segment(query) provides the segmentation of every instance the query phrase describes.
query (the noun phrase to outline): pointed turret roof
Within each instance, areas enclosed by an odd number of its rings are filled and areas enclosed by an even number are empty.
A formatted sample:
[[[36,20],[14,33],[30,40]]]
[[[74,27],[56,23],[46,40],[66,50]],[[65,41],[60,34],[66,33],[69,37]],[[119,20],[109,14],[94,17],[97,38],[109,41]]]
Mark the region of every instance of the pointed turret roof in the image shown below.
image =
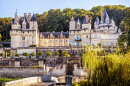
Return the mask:
[[[74,20],[73,15],[70,21],[71,23],[72,21],[75,22],[75,18]]]
[[[95,22],[99,22],[98,16],[97,15]]]
[[[30,21],[36,21],[34,12],[33,15]]]
[[[29,29],[29,24],[27,20],[27,16],[25,16],[23,22],[26,23],[26,29]]]
[[[109,17],[105,9],[104,14],[104,19],[103,23],[106,23],[106,18]]]
[[[82,23],[80,19],[78,18],[76,21],[76,23]]]
[[[87,23],[86,20],[86,15],[83,22],[83,23]]]

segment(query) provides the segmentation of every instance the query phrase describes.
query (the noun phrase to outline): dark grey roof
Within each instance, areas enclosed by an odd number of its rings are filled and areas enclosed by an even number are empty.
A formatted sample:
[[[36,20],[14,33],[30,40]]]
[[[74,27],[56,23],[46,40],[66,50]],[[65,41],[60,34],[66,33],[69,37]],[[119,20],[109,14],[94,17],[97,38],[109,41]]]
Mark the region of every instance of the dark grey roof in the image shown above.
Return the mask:
[[[97,15],[95,22],[99,22],[98,16]]]
[[[12,19],[12,24],[15,24],[15,19]]]
[[[99,26],[102,27],[111,27],[113,25],[101,25],[103,26]]]
[[[25,16],[25,19],[24,17],[26,24],[26,29],[29,29],[29,24],[27,20],[27,16]]]
[[[41,33],[39,35],[42,33],[42,36],[43,34],[44,38],[48,38],[48,35],[50,39],[50,34],[52,33],[56,39],[57,38],[61,36],[59,35],[62,33],[64,37],[65,35],[65,38],[69,38],[69,32],[39,32]]]
[[[86,21],[86,15],[83,22],[84,23],[89,23],[87,22]]]
[[[30,21],[36,21],[35,16],[35,15],[34,13]]]
[[[11,42],[0,42],[0,44],[11,44]]]
[[[82,24],[81,20],[79,18],[76,20],[76,24],[78,21],[79,19],[80,24]]]
[[[116,33],[112,33],[115,34],[119,34],[119,32],[114,32]]]
[[[72,17],[70,21],[71,23],[72,21],[75,22],[75,21],[76,20]]]
[[[81,29],[76,29],[74,30],[68,30],[71,31],[81,31]]]
[[[29,30],[17,29],[12,29],[11,31],[15,30],[20,31],[37,31],[35,30]]]

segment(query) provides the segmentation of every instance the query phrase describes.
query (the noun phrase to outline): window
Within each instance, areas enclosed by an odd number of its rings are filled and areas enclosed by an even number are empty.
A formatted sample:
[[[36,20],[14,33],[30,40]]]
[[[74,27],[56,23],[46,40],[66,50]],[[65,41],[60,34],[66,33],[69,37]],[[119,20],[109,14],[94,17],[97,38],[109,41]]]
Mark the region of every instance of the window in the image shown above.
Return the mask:
[[[34,45],[34,41],[32,41],[32,45]]]
[[[114,45],[114,43],[111,43],[111,45]]]
[[[52,42],[52,40],[49,41]]]
[[[85,37],[88,38],[88,35]]]
[[[76,35],[76,40],[80,40],[80,35]]]
[[[68,40],[65,41],[68,42]]]
[[[23,47],[25,47],[25,41],[23,41],[22,46]]]
[[[95,38],[97,38],[97,35],[95,35]]]
[[[78,46],[81,44],[78,42],[75,44]]]
[[[59,41],[62,42],[62,40]]]
[[[25,40],[25,37],[22,37],[22,40]]]
[[[79,23],[78,25],[77,23],[77,29],[81,28],[80,27]]]
[[[54,41],[57,42],[57,40]]]
[[[32,40],[34,40],[34,37],[32,37]]]

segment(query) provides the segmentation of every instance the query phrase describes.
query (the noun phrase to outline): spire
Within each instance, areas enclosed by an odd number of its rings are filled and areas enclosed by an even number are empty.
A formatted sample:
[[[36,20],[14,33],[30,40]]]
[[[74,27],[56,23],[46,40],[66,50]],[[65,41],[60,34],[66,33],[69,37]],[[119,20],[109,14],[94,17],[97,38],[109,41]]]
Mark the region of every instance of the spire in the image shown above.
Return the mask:
[[[76,23],[80,23],[81,24],[82,23],[80,19],[78,18],[76,21]]]
[[[98,16],[97,15],[95,22],[99,22]]]
[[[70,21],[71,23],[72,21],[75,22],[74,17],[73,19],[73,15]]]
[[[16,8],[16,12],[17,14],[17,10]]]
[[[36,21],[34,12],[33,11],[33,15],[30,21]]]

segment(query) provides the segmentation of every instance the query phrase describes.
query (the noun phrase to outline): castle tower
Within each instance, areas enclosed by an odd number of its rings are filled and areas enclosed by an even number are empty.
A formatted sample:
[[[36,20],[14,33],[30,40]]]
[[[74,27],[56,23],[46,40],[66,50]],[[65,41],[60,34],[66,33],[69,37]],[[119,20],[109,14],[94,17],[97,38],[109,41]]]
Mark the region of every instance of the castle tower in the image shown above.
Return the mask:
[[[74,30],[76,28],[75,25],[76,23],[73,17],[72,17],[69,23],[69,30]]]
[[[83,29],[87,29],[85,28],[91,29],[91,20],[90,20],[88,15],[86,13],[86,15],[83,21],[82,28]]]
[[[94,27],[95,31],[98,29],[99,25],[99,20],[98,16],[97,16],[94,23]]]
[[[79,18],[78,18],[76,22],[76,29],[81,29],[81,24],[82,24]]]

